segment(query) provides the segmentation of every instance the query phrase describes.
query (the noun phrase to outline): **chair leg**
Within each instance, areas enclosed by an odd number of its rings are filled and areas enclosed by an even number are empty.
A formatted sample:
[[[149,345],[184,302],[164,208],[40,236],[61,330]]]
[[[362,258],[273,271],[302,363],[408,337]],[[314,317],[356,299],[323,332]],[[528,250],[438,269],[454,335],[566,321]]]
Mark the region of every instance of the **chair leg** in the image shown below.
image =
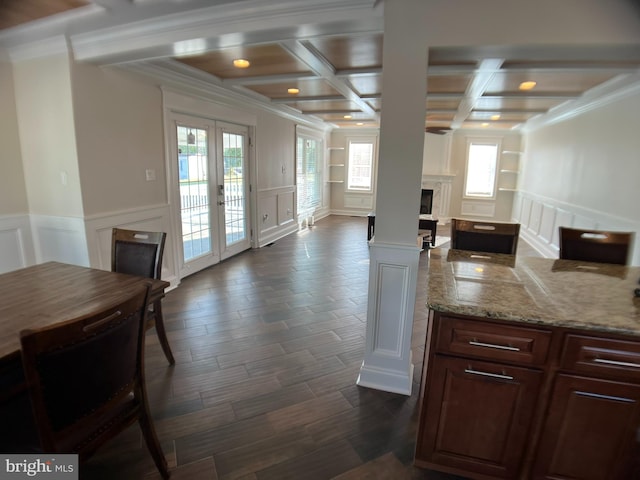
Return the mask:
[[[139,424],[145,440],[146,445],[154,460],[155,464],[164,480],[170,479],[170,471],[169,473],[167,462],[161,447],[154,428],[150,418],[148,412],[144,412],[144,408],[142,408],[143,412],[141,412],[139,419]]]
[[[153,305],[154,312],[156,333],[157,333],[162,349],[170,365],[174,365],[175,361],[168,341],[165,329],[162,310],[161,304],[161,300],[157,300]]]

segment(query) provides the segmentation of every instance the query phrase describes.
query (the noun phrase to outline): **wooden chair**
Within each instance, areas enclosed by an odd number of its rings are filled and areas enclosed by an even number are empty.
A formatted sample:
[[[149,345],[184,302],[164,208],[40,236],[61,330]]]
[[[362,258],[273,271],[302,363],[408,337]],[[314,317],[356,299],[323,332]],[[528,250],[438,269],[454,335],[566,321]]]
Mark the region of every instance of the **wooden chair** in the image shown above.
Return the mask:
[[[146,316],[150,287],[148,286],[125,296],[118,302],[103,310],[39,329],[22,331],[20,335],[22,362],[41,448],[45,453],[77,453],[81,462],[91,456],[100,446],[137,421],[140,426],[148,448],[162,477],[167,480],[170,474],[150,416],[144,377],[144,337]]]
[[[519,236],[520,224],[496,222],[490,222],[455,219],[451,219],[451,248],[456,249],[491,253],[516,254]]]
[[[161,279],[161,274],[163,253],[166,236],[166,232],[154,232],[138,231],[114,228],[112,232],[112,243],[111,270],[115,272],[147,277],[148,278]],[[148,316],[147,328],[155,327],[164,354],[171,365],[176,364],[167,338],[163,316],[161,298],[152,299],[151,309]]]
[[[628,265],[630,256],[631,248],[634,238],[634,232],[614,232],[595,230],[587,230],[564,227],[559,227],[560,245],[560,259],[564,259],[602,263]]]

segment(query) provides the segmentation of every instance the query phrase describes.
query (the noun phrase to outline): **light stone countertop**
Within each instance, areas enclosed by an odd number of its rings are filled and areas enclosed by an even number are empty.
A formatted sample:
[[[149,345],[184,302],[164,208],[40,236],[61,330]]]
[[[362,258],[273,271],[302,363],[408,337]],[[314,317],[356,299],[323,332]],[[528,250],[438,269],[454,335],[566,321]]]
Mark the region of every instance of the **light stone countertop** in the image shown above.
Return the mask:
[[[632,267],[565,260],[483,253],[435,248],[429,251],[429,269],[427,285],[427,307],[436,311],[551,326],[583,329],[640,336],[640,298],[634,297],[634,289],[640,287],[640,267]]]

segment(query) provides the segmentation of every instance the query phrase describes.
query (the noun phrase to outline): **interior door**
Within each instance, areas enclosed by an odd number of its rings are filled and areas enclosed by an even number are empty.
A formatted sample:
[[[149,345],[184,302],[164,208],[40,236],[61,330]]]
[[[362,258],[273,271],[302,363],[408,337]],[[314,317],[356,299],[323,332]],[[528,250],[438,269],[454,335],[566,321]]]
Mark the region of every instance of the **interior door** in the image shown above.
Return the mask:
[[[216,189],[218,212],[218,225],[220,252],[221,259],[225,259],[250,248],[250,237],[248,208],[249,200],[248,164],[247,160],[248,146],[248,129],[245,127],[217,122],[217,173],[218,183]]]

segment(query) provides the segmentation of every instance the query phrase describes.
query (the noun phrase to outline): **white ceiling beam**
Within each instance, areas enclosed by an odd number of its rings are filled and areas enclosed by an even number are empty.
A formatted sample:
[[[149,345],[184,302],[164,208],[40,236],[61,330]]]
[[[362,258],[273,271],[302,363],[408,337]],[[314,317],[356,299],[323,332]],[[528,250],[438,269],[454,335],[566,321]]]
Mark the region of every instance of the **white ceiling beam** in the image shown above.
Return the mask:
[[[465,91],[465,95],[458,106],[458,110],[451,124],[452,129],[460,128],[471,112],[475,107],[479,98],[482,97],[488,86],[496,73],[504,61],[503,59],[486,59],[481,61],[474,73],[474,77]]]
[[[348,83],[335,76],[335,71],[331,65],[323,59],[313,46],[306,42],[296,41],[289,41],[279,44],[291,54],[308,66],[310,70],[321,77],[335,89],[343,95],[345,99],[353,102],[365,113],[375,118],[379,118],[377,112],[353,90]]]

